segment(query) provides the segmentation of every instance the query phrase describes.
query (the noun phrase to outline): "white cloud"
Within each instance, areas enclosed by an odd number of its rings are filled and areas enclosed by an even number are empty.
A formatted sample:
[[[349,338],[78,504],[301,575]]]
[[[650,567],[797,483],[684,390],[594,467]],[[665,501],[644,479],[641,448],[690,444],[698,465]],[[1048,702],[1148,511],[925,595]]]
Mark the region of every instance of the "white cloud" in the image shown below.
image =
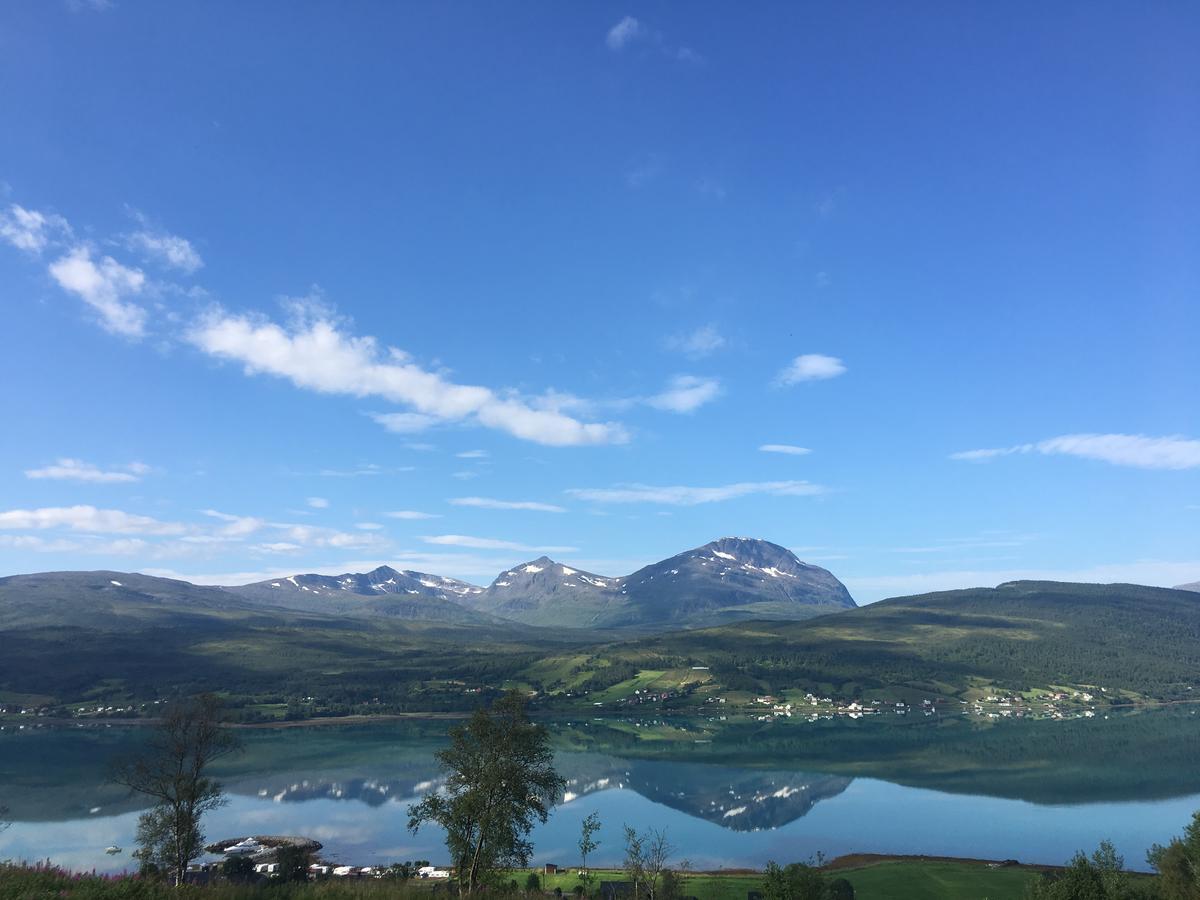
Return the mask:
[[[794,445],[784,444],[763,444],[758,449],[762,452],[776,453],[790,455],[806,455],[812,452],[809,448]]]
[[[478,449],[456,453],[456,457],[464,459],[479,459],[486,458],[490,455],[486,450]]]
[[[301,545],[291,542],[282,541],[278,542],[270,542],[253,545],[251,549],[256,551],[270,553],[293,553],[304,549]]]
[[[459,506],[503,510],[522,510],[561,513],[566,511],[565,507],[534,501],[507,501],[483,497],[462,497],[450,499],[448,503]]]
[[[258,531],[267,524],[263,519],[250,516],[240,516],[221,512],[214,509],[207,509],[202,511],[204,515],[223,521],[227,524],[220,530],[220,534],[225,537],[232,538],[242,537]]]
[[[352,469],[341,470],[328,468],[320,470],[318,474],[324,477],[352,478],[368,476],[376,476],[391,472],[413,471],[414,467],[410,466],[394,467],[387,469],[377,464],[362,464]]]
[[[602,503],[653,503],[682,506],[689,506],[734,499],[752,495],[809,496],[825,493],[826,488],[804,481],[775,481],[771,482],[744,482],[711,487],[675,486],[652,486],[641,484],[630,484],[608,489],[568,489],[566,493],[584,500]]]
[[[848,370],[840,358],[819,354],[804,354],[794,358],[790,364],[778,373],[775,381],[781,385],[792,385],[802,382],[830,379],[839,376]]]
[[[719,379],[714,378],[685,375],[678,375],[670,380],[666,389],[656,395],[646,398],[645,402],[652,407],[662,410],[680,413],[690,413],[719,396],[721,392]]]
[[[498,550],[508,550],[522,552],[551,553],[560,553],[577,552],[578,548],[565,546],[532,546],[510,541],[453,534],[425,536],[421,538],[426,543],[443,546],[455,546],[473,549]]]
[[[304,525],[283,523],[272,526],[280,529],[280,536],[288,542],[298,544],[304,547],[346,549],[366,549],[385,546],[388,542],[380,535],[372,533],[353,533],[339,531],[335,529]]]
[[[69,458],[59,458],[55,464],[35,469],[24,470],[26,477],[32,479],[65,480],[94,483],[126,483],[139,481],[143,475],[149,471],[149,467],[142,463],[136,462],[112,469],[105,470],[81,460]]]
[[[69,236],[71,232],[69,224],[62,217],[24,208],[13,203],[7,210],[0,211],[0,237],[18,249],[34,255],[41,253],[55,236]]]
[[[667,339],[666,343],[668,348],[685,354],[694,358],[700,358],[708,355],[725,346],[727,342],[714,324],[707,324],[690,332],[673,336]]]
[[[344,335],[326,315],[301,320],[289,331],[275,324],[216,311],[195,326],[187,336],[192,343],[210,355],[243,363],[247,374],[265,373],[288,379],[298,387],[325,393],[381,398],[413,407],[417,414],[427,417],[421,424],[466,420],[506,432],[516,437],[545,445],[568,446],[625,442],[628,434],[619,423],[586,423],[554,411],[536,409],[514,395],[500,395],[486,387],[453,383],[438,373],[426,371],[397,349],[382,350],[375,338]],[[412,430],[413,420],[376,419],[393,430]]]
[[[313,496],[315,497],[308,497],[306,501],[307,505],[310,507],[318,509],[324,509],[329,507],[329,501],[325,498]]]
[[[1116,434],[1078,434],[1064,435],[1033,443],[1022,444],[1004,448],[990,448],[962,451],[951,454],[951,459],[982,462],[1006,455],[1035,453],[1046,455],[1065,455],[1102,461],[1115,465],[1148,469],[1182,470],[1200,467],[1200,441],[1179,436],[1157,437],[1114,433]]]
[[[620,51],[633,42],[644,38],[649,34],[644,26],[635,18],[631,16],[625,16],[609,30],[606,36],[606,44],[612,51]]]
[[[442,420],[435,416],[418,413],[405,412],[407,413],[369,413],[371,419],[391,432],[401,434],[409,434],[424,431],[440,423]]]
[[[404,520],[423,520],[427,519],[440,518],[440,515],[413,510],[396,510],[398,511],[385,512],[384,515],[392,518]]]
[[[68,507],[52,507],[32,509],[16,509],[0,512],[0,530],[65,528],[76,531],[104,534],[135,534],[166,535],[181,534],[185,529],[181,524],[164,522],[148,517],[113,509],[100,509],[85,504]]]
[[[375,531],[382,530],[384,526],[382,524],[373,522],[360,522],[355,524],[355,527],[361,530],[368,531]]]
[[[124,538],[109,540],[90,540],[57,538],[48,539],[32,535],[0,535],[0,547],[42,553],[62,553],[98,555],[131,555],[144,552],[153,546],[138,538]]]
[[[97,262],[92,261],[89,247],[79,245],[49,266],[49,273],[63,289],[77,295],[100,314],[103,327],[111,332],[130,337],[141,337],[145,331],[146,310],[135,303],[127,301],[127,297],[141,292],[145,284],[145,276],[140,270],[125,267],[107,255]]]
[[[160,231],[141,230],[125,236],[125,243],[133,251],[142,253],[161,264],[192,275],[204,265],[202,258],[189,241],[183,237]]]

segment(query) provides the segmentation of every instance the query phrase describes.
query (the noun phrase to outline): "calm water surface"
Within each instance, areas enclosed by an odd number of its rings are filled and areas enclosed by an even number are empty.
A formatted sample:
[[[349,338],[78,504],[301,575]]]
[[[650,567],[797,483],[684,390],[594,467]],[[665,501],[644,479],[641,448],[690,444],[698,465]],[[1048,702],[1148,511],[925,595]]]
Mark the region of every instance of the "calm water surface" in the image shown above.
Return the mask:
[[[621,824],[665,828],[680,857],[701,868],[754,866],[851,852],[922,853],[1062,863],[1075,851],[1111,838],[1131,867],[1144,868],[1145,849],[1178,833],[1200,805],[1200,717],[1184,709],[1064,722],[980,722],[959,718],[801,722],[611,720],[552,724],[558,767],[569,782],[565,800],[535,833],[536,861],[573,862],[581,818],[597,810],[604,824],[596,864],[619,862]],[[231,799],[205,823],[209,839],[256,834],[301,834],[320,840],[329,859],[366,866],[417,858],[446,862],[441,834],[433,828],[414,836],[407,830],[407,806],[439,782],[434,752],[445,742],[446,721],[245,731],[246,751],[220,773]],[[137,746],[144,732],[118,728],[7,729],[0,733],[0,804],[9,806],[14,825],[0,835],[0,859],[48,859],[70,868],[118,871],[128,868],[140,803],[104,781],[108,760]],[[104,853],[111,844],[125,849],[119,856]]]

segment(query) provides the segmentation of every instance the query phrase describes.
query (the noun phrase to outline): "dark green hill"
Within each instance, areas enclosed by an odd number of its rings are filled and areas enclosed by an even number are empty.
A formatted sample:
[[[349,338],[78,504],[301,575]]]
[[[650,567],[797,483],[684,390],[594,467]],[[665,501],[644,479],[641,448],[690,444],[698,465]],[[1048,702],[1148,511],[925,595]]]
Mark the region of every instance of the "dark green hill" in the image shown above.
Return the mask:
[[[795,623],[771,622],[743,623],[640,641],[609,651],[614,658],[659,669],[664,664],[705,664],[724,686],[766,691],[795,687],[846,694],[897,685],[940,694],[960,694],[973,683],[1010,687],[1087,684],[1159,696],[1175,696],[1200,680],[1200,596],[1193,592],[1122,584],[1105,585],[1046,582],[1014,582],[999,586],[896,598],[846,612]]]

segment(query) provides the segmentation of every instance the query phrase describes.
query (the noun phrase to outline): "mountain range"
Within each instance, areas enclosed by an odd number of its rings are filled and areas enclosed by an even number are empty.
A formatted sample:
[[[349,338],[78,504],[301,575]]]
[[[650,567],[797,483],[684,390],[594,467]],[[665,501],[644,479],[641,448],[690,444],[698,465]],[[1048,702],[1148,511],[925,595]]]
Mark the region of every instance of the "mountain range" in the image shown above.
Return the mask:
[[[762,540],[726,537],[639,569],[631,575],[616,577],[582,571],[543,556],[502,571],[486,589],[451,578],[384,566],[367,573],[346,573],[335,576],[303,574],[222,589],[227,592],[265,605],[315,612],[362,615],[383,615],[440,622],[489,623],[505,620],[548,627],[664,629],[700,627],[747,619],[797,620],[856,606],[845,586],[827,570],[804,563],[784,547]]]

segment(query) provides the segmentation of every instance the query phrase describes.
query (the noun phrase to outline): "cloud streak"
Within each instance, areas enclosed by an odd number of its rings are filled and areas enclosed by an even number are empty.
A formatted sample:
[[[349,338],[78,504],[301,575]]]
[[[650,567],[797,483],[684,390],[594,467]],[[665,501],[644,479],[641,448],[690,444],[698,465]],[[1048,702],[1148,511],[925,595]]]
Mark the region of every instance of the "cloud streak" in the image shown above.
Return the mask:
[[[1100,434],[1085,433],[1064,435],[1033,443],[1020,444],[1008,447],[977,449],[957,452],[950,455],[950,459],[982,463],[1005,456],[1031,454],[1066,456],[1102,461],[1113,465],[1146,469],[1177,470],[1200,468],[1200,441],[1179,436],[1158,437],[1115,433]]]
[[[59,480],[101,484],[106,483],[128,483],[140,481],[143,475],[150,471],[150,467],[140,462],[135,462],[113,469],[106,470],[81,460],[69,458],[59,458],[55,464],[39,468],[24,470],[26,478],[38,480]]]
[[[672,378],[665,389],[661,392],[645,399],[647,405],[660,410],[678,413],[690,413],[717,398],[721,392],[720,381],[716,378],[687,375],[680,375]]]
[[[587,423],[556,411],[534,408],[514,394],[500,394],[486,387],[453,383],[438,373],[425,370],[400,350],[381,347],[373,337],[344,334],[332,320],[323,316],[296,323],[291,329],[218,310],[208,315],[186,334],[189,341],[208,355],[242,364],[247,375],[266,374],[286,379],[299,388],[330,394],[380,398],[412,407],[413,412],[378,414],[375,420],[392,430],[411,431],[445,422],[468,422],[508,433],[520,439],[551,446],[577,446],[626,442],[628,432],[618,423]]]
[[[0,530],[24,529],[39,530],[54,528],[63,528],[75,531],[105,534],[127,534],[174,535],[183,533],[185,529],[182,524],[163,522],[147,516],[138,515],[114,509],[101,509],[88,505],[78,505],[69,507],[50,507],[31,509],[16,509],[0,512]]]
[[[798,456],[810,454],[812,451],[808,448],[800,446],[785,444],[763,444],[758,447],[760,452],[764,452]]]
[[[451,499],[447,502],[453,505],[467,507],[501,510],[519,510],[561,513],[568,511],[563,507],[551,504],[533,501],[507,501],[483,497],[461,497]]]
[[[567,546],[533,546],[506,540],[495,539],[453,534],[422,536],[421,540],[432,545],[463,547],[473,549],[496,550],[508,550],[522,552],[549,553],[564,553],[577,552],[578,548]]]
[[[805,354],[795,357],[776,377],[776,384],[783,386],[789,386],[804,382],[823,380],[839,377],[848,370],[840,358],[819,354]]]
[[[827,493],[824,487],[805,481],[744,482],[710,487],[678,486],[653,486],[641,484],[628,484],[606,489],[586,488],[567,489],[568,495],[592,502],[617,504],[646,503],[681,506],[691,506],[714,502],[720,502],[755,495],[790,496],[811,496]]]

